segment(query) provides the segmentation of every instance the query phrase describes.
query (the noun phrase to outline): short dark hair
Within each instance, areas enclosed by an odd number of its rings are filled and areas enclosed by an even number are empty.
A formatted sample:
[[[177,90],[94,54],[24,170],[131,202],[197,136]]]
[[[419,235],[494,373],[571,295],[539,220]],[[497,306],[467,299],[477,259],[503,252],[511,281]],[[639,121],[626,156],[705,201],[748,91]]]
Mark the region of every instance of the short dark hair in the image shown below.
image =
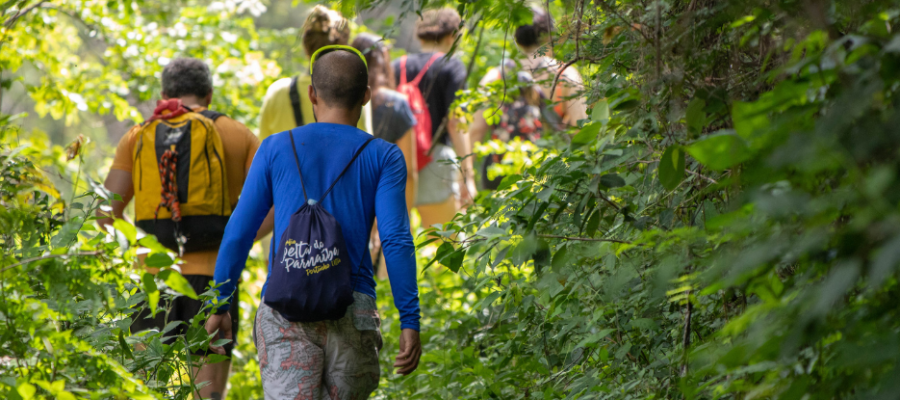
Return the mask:
[[[211,93],[213,88],[212,79],[209,67],[201,60],[193,58],[178,58],[170,62],[164,67],[162,75],[162,92],[166,97],[173,98],[177,98],[189,95],[194,95],[200,97],[205,97]]]
[[[541,8],[532,8],[533,16],[533,24],[518,26],[514,34],[515,39],[518,44],[523,47],[533,47],[542,44],[543,36],[548,35],[554,28],[554,23],[551,16]]]
[[[362,105],[368,85],[368,73],[366,65],[358,55],[345,50],[333,50],[324,54],[317,56],[313,68],[312,83],[317,97],[332,107],[339,107],[345,109],[351,109]]]
[[[457,33],[461,22],[461,18],[459,14],[455,9],[450,8],[429,9],[422,13],[421,18],[417,23],[416,30],[417,37],[423,40],[439,41],[449,35]]]

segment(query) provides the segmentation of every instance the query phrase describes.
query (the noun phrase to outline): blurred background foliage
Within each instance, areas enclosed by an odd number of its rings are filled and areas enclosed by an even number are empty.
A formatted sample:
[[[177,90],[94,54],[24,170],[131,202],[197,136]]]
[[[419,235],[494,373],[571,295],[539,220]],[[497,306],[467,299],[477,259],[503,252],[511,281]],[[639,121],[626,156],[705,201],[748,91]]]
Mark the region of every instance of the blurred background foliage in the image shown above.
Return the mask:
[[[530,4],[509,0],[470,0],[453,3],[467,24],[455,53],[470,67],[469,86],[458,101],[466,116],[501,102],[514,86],[476,87],[487,69],[517,55],[511,34],[516,24],[529,22],[528,6],[549,7],[558,25],[546,50],[583,74],[591,118],[531,145],[490,143],[485,147],[506,150],[503,184],[498,191],[480,193],[474,206],[445,227],[427,229],[418,237],[424,354],[418,372],[404,378],[390,373],[400,327],[387,284],[378,285],[385,341],[380,399],[531,399],[893,399],[900,390],[900,323],[898,317],[900,114],[894,99],[900,86],[900,37],[893,33],[900,5],[890,1],[744,0],[561,0]],[[161,345],[160,334],[128,336],[128,316],[142,296],[190,295],[174,271],[154,277],[130,270],[139,243],[166,269],[177,260],[122,220],[112,235],[98,234],[89,217],[108,195],[95,184],[106,173],[115,143],[157,97],[162,61],[179,56],[202,57],[213,66],[216,86],[213,107],[252,127],[267,84],[305,68],[296,38],[307,4],[288,1],[8,1],[0,5],[0,155],[2,159],[0,228],[0,396],[7,398],[186,398],[195,383],[183,372],[192,362],[184,348],[199,344],[198,320],[183,344]],[[418,10],[436,2],[358,0],[330,5],[358,18],[354,29],[375,31],[394,39],[396,56],[416,47],[408,32]],[[259,286],[244,284],[242,323],[230,393],[236,399],[261,398],[255,351],[249,335]],[[255,251],[242,280],[251,283],[264,279],[263,262]],[[151,352],[131,350],[143,342]]]

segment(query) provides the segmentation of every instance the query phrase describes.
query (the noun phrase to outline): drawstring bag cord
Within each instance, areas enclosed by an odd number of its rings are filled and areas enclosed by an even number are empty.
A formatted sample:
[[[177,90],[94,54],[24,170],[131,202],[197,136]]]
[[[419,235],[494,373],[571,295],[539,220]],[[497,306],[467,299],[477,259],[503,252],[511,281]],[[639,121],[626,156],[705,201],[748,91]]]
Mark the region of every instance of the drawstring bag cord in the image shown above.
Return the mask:
[[[179,256],[183,255],[183,246],[185,241],[180,232],[181,211],[178,199],[178,191],[176,179],[176,169],[178,152],[173,147],[164,152],[161,157],[159,164],[159,168],[161,183],[161,200],[155,211],[154,219],[158,219],[160,208],[165,207],[172,215],[171,219],[175,222],[175,235],[179,248]]]

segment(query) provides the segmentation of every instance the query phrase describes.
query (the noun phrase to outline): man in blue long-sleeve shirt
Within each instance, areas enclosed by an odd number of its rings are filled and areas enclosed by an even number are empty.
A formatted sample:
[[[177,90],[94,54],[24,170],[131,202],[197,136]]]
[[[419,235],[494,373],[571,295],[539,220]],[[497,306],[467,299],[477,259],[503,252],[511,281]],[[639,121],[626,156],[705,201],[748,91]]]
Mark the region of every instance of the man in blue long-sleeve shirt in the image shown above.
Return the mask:
[[[366,398],[376,389],[379,378],[378,352],[381,347],[380,322],[375,305],[375,286],[372,263],[367,248],[373,221],[376,215],[395,304],[400,313],[401,326],[400,351],[395,364],[400,374],[408,374],[416,369],[421,353],[419,334],[419,306],[414,248],[405,201],[406,167],[402,153],[395,145],[376,139],[363,150],[321,204],[340,224],[354,275],[361,279],[355,286],[354,303],[340,320],[309,323],[289,322],[262,301],[256,317],[254,331],[266,399],[302,398],[319,399],[325,392],[333,399]],[[344,49],[321,53],[314,61],[309,95],[317,122],[273,135],[263,141],[253,161],[237,206],[228,223],[218,256],[214,278],[225,301],[230,297],[243,269],[256,232],[271,207],[275,210],[275,238],[281,238],[291,217],[305,202],[292,148],[297,154],[305,188],[311,199],[317,199],[338,176],[356,152],[372,136],[356,128],[363,106],[370,98],[366,66],[360,55]],[[209,333],[218,331],[221,338],[231,339],[231,321],[224,306],[206,323]]]

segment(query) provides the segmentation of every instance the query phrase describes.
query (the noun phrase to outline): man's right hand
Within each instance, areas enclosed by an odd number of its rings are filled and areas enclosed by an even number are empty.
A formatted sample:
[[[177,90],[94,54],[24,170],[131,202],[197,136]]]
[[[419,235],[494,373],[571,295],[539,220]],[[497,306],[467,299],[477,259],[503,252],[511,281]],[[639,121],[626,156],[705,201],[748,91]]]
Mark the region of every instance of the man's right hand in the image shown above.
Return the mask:
[[[216,337],[211,338],[210,341],[213,342],[218,339],[226,339],[233,340],[232,328],[232,320],[229,312],[224,313],[226,314],[214,314],[210,316],[205,325],[205,328],[208,334],[212,335],[213,333],[218,331]],[[227,354],[223,346],[214,346],[210,343],[209,349],[217,354],[224,355]]]
[[[397,369],[396,373],[403,375],[407,375],[411,373],[417,368],[422,351],[419,332],[413,329],[402,329],[400,340],[400,351],[393,366]]]

